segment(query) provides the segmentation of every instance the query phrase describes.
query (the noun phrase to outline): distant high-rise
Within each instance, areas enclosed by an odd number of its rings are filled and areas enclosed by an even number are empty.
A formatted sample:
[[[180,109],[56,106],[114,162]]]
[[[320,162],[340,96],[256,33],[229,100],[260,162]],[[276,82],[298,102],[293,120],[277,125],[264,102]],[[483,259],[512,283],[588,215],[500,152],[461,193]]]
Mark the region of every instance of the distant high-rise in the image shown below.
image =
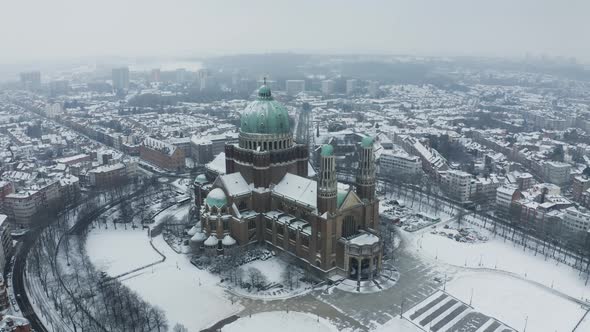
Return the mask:
[[[321,82],[321,90],[324,95],[329,95],[333,94],[334,90],[335,82],[332,80],[325,80]]]
[[[41,75],[40,71],[32,71],[30,72],[26,72],[20,73],[20,78],[21,84],[24,89],[31,90],[39,90],[41,86]]]
[[[209,80],[210,78],[209,71],[206,69],[200,69],[198,73],[199,82],[200,86],[200,90],[202,91],[208,88],[209,88],[210,84]]]
[[[161,80],[161,70],[157,68],[151,70],[150,81],[153,82],[160,82]]]
[[[346,93],[347,95],[351,95],[355,93],[357,89],[357,80],[355,79],[349,79],[347,80],[346,81]]]
[[[117,91],[122,90],[128,90],[129,88],[129,71],[128,67],[121,67],[119,68],[113,68],[112,71],[112,75],[113,89]]]
[[[370,81],[368,85],[368,92],[371,97],[377,97],[379,93],[379,82],[377,81]]]
[[[67,94],[69,90],[69,82],[66,80],[57,80],[49,83],[50,93],[52,96],[56,96],[60,95]]]
[[[186,69],[182,68],[178,68],[175,72],[175,79],[177,83],[182,83],[186,82],[188,77]]]
[[[286,83],[286,91],[288,95],[295,95],[297,94],[305,91],[305,81],[303,80],[287,80]]]

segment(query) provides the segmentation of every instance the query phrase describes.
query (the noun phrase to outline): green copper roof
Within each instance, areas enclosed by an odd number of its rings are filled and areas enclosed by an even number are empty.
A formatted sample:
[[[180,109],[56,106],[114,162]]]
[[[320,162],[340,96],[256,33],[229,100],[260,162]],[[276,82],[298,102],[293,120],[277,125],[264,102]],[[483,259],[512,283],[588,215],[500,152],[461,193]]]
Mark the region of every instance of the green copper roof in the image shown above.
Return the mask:
[[[273,99],[270,89],[265,84],[259,89],[257,100],[250,103],[242,113],[241,120],[240,131],[245,133],[268,134],[284,134],[290,132],[289,116],[286,108],[280,103]]]
[[[199,183],[202,184],[207,182],[207,178],[206,178],[205,174],[201,174],[197,176],[194,181],[195,183]]]
[[[372,146],[374,142],[374,138],[369,136],[367,136],[362,139],[361,144],[362,147],[367,148]]]
[[[326,144],[322,146],[321,151],[321,156],[331,156],[334,154],[333,147],[333,146],[329,144]]]
[[[340,207],[343,203],[348,193],[348,191],[343,191],[339,190],[337,193],[337,207]]]
[[[209,206],[213,207],[214,206],[218,208],[220,208],[227,204],[227,198],[225,194],[222,189],[218,188],[214,188],[216,189],[211,190],[207,196],[206,198],[206,202]]]

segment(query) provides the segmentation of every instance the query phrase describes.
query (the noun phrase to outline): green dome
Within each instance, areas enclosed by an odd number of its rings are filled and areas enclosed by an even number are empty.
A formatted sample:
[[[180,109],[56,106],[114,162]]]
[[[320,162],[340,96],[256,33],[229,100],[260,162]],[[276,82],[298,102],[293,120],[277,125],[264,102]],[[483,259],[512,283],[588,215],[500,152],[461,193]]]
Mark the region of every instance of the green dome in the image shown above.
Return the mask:
[[[195,183],[202,184],[208,182],[206,177],[205,174],[201,174],[197,176],[194,181]]]
[[[258,91],[258,98],[247,106],[241,115],[241,120],[240,131],[245,133],[266,134],[283,134],[290,133],[290,128],[288,111],[282,104],[278,102],[272,97],[270,88],[264,85]]]
[[[372,147],[374,141],[373,137],[367,136],[363,138],[361,142],[361,146],[364,148]]]
[[[321,156],[333,156],[334,152],[333,150],[333,146],[329,144],[326,144],[322,146],[321,151]]]
[[[218,188],[214,188],[216,189],[211,190],[207,196],[206,199],[206,203],[211,207],[215,207],[220,208],[226,205],[227,203],[227,198],[225,194],[222,189]]]

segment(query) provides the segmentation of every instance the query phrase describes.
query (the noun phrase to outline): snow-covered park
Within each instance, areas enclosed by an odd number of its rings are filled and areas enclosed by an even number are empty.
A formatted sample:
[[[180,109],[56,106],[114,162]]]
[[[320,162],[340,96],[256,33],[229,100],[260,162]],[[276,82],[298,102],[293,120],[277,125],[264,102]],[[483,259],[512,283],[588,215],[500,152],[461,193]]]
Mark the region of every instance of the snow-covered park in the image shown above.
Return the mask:
[[[466,303],[472,302],[472,306],[478,310],[499,320],[518,330],[523,330],[526,323],[528,331],[572,331],[576,324],[583,316],[586,310],[576,303],[560,296],[544,288],[513,277],[495,272],[476,272],[461,273],[446,285],[447,292]]]
[[[86,249],[92,263],[110,276],[117,276],[154,263],[153,265],[124,276],[120,279],[124,284],[137,293],[146,301],[164,311],[171,326],[179,322],[192,331],[198,331],[242,310],[242,306],[232,301],[231,296],[219,284],[220,278],[208,272],[197,268],[191,264],[189,255],[176,253],[161,236],[154,237],[151,244],[146,230],[119,227],[115,228],[112,223],[107,227],[95,228],[89,233],[86,243]],[[187,205],[179,207],[174,206],[159,214],[159,216],[172,215],[177,216],[186,215],[188,209]],[[162,262],[162,255],[167,258]]]
[[[480,229],[482,233],[489,237],[489,241],[477,243],[468,243],[460,242],[439,235],[426,232],[409,237],[411,245],[425,258],[447,264],[474,269],[489,269],[507,272],[524,279],[531,280],[580,300],[590,299],[590,286],[586,286],[586,275],[575,269],[539,254],[535,255],[535,252],[528,249],[524,251],[522,247],[500,237]]]
[[[205,328],[224,318],[241,311],[243,307],[231,300],[229,296],[219,284],[220,278],[205,271],[198,269],[191,264],[188,256],[174,252],[160,235],[153,239],[154,247],[167,258],[164,262],[146,270],[138,272],[123,279],[123,283],[139,294],[142,298],[150,303],[163,309],[170,323],[181,323],[191,331],[197,331]]]
[[[528,331],[571,331],[587,312],[588,306],[581,306],[590,298],[590,287],[585,285],[586,276],[577,270],[528,249],[524,250],[521,246],[476,226],[465,223],[464,227],[473,227],[481,234],[488,237],[488,241],[478,241],[471,243],[458,241],[451,237],[441,236],[439,232],[445,230],[440,225],[435,229],[429,228],[416,233],[401,232],[408,250],[415,253],[417,257],[435,265],[450,265],[457,268],[456,274],[447,276],[446,291],[466,303],[472,302],[473,307],[480,312],[493,317],[518,330],[523,329],[526,323]]]
[[[208,272],[198,269],[191,264],[188,256],[174,252],[161,236],[153,238],[153,246],[167,258],[163,262],[123,277],[122,282],[149,303],[160,308],[164,311],[171,326],[177,323],[181,323],[191,331],[197,331],[205,328],[224,318],[242,310],[242,306],[233,302],[223,288],[219,284],[220,278]],[[141,264],[128,265],[132,262],[148,262],[148,258],[158,260],[161,256],[149,245],[149,238],[145,235],[130,242],[125,240],[135,237],[131,231],[109,229],[105,230],[94,230],[89,234],[87,250],[93,262],[110,262],[110,267],[105,271],[112,276],[121,273],[124,266],[136,266]],[[112,247],[108,250],[100,250],[101,246]]]
[[[162,258],[158,253],[151,248],[146,230],[136,229],[131,229],[125,230],[120,227],[116,231],[112,226],[107,229],[94,229],[88,238],[86,244],[86,249],[89,254],[92,263],[98,270],[106,272],[109,276],[116,276],[132,270],[161,260]]]

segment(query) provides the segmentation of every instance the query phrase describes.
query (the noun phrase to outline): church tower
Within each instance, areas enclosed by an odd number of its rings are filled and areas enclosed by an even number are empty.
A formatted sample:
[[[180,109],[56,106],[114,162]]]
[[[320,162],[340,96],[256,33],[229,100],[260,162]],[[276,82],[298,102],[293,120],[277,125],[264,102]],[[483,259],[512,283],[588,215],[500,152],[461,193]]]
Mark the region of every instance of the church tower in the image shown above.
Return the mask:
[[[318,176],[317,203],[318,212],[321,215],[327,212],[332,213],[336,211],[337,205],[337,183],[334,152],[332,146],[328,144],[322,146],[320,154],[320,168]]]
[[[363,138],[360,144],[358,154],[359,152],[359,163],[356,178],[356,192],[360,199],[371,201],[375,199],[375,185],[376,181],[375,176],[375,164],[373,146],[374,139],[368,136]]]

